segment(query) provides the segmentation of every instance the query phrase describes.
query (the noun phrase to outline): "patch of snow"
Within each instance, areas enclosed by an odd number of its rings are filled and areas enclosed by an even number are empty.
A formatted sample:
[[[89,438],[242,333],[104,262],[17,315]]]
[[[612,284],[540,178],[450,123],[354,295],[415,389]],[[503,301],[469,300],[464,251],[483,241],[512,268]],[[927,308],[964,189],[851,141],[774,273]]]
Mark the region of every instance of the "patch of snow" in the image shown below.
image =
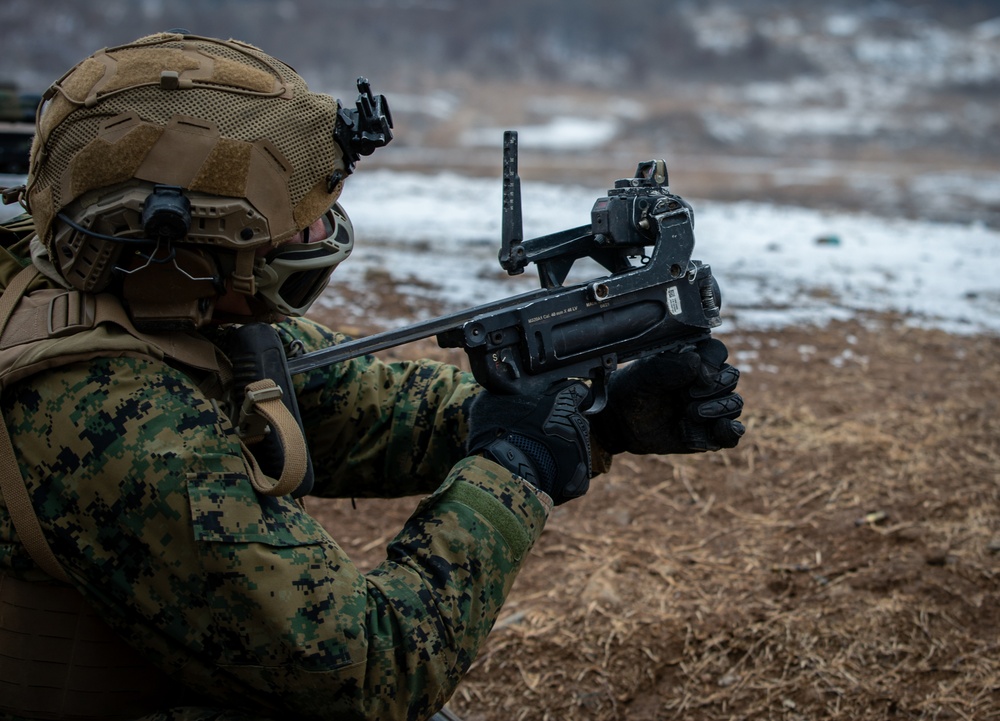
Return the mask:
[[[518,126],[518,142],[521,147],[551,150],[566,150],[597,147],[613,139],[618,131],[618,122],[612,118],[601,118],[595,119],[567,116],[561,116],[544,125]],[[468,147],[501,147],[504,128],[488,127],[465,131],[461,136],[461,144]]]
[[[695,210],[696,258],[710,264],[722,288],[724,325],[742,329],[824,324],[835,319],[848,319],[863,311],[899,312],[913,324],[961,333],[1000,332],[1000,232],[979,225],[936,223],[885,218],[863,214],[835,213],[768,204],[701,201],[691,198]],[[501,223],[501,189],[500,180],[469,178],[450,173],[435,175],[374,171],[352,177],[341,199],[355,226],[357,240],[354,254],[334,274],[332,291],[338,295],[365,288],[367,271],[379,270],[400,278],[418,277],[448,310],[458,310],[533,289],[538,282],[530,271],[514,279],[505,277],[497,261]],[[522,181],[524,236],[534,237],[589,223],[591,206],[607,190]],[[394,319],[377,319],[391,325]]]

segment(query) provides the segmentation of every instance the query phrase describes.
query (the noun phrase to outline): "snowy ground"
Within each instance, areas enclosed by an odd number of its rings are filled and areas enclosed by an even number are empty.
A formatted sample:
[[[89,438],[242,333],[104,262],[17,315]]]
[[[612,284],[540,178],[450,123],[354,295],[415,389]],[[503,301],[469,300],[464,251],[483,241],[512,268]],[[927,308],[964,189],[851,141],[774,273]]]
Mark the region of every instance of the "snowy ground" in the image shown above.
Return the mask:
[[[1000,332],[1000,232],[980,226],[920,222],[753,203],[725,203],[687,198],[695,207],[697,244],[694,257],[710,264],[723,289],[724,331],[823,323],[831,319],[851,317],[860,311],[890,311],[905,314],[913,325],[936,327],[957,333]],[[372,293],[371,279],[391,277],[398,291],[434,299],[445,311],[456,310],[533,288],[537,283],[530,272],[515,280],[504,277],[495,258],[500,238],[500,180],[475,179],[448,173],[437,175],[376,171],[352,176],[341,199],[355,226],[357,240],[354,255],[335,272],[329,296],[322,301],[336,307],[347,295]],[[607,190],[523,182],[524,236],[532,237],[587,223],[592,203]],[[379,318],[380,324],[394,325],[394,318]]]

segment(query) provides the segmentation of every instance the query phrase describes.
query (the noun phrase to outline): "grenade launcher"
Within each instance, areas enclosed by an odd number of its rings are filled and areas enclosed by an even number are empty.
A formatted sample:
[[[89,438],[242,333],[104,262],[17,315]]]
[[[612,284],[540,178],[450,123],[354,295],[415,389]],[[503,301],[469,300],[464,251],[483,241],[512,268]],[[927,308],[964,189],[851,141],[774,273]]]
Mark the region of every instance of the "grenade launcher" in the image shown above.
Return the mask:
[[[288,359],[288,370],[294,375],[435,335],[440,346],[464,349],[477,382],[494,393],[541,393],[553,383],[570,377],[591,380],[593,400],[586,412],[598,412],[606,402],[606,380],[619,363],[686,346],[707,338],[720,321],[720,291],[708,265],[691,259],[694,243],[692,206],[669,191],[666,165],[661,159],[639,163],[635,177],[616,181],[614,188],[594,203],[589,224],[532,239],[523,240],[516,131],[504,132],[501,266],[511,275],[521,274],[530,262],[537,266],[541,288],[413,325],[351,341]],[[563,285],[574,263],[583,257],[598,262],[609,274],[582,283]]]
[[[606,196],[596,199],[589,224],[532,239],[523,239],[519,177],[517,171],[517,133],[509,130],[504,134],[501,266],[511,275],[521,274],[530,262],[537,266],[541,288],[402,328],[352,340],[288,359],[272,327],[261,324],[242,326],[234,354],[238,387],[260,378],[272,378],[279,385],[284,403],[300,423],[290,376],[436,335],[439,346],[464,349],[476,381],[492,392],[504,394],[542,393],[552,384],[571,377],[591,381],[592,398],[584,413],[597,413],[607,402],[607,378],[620,363],[663,352],[676,351],[707,338],[720,321],[720,291],[708,265],[691,259],[694,243],[692,206],[669,191],[666,165],[662,159],[640,162],[633,178],[618,180]],[[564,285],[573,264],[584,257],[594,260],[608,272],[586,282]],[[277,478],[283,466],[282,449],[271,436],[257,454],[266,473]],[[313,482],[310,468],[307,479],[294,495],[307,493]]]

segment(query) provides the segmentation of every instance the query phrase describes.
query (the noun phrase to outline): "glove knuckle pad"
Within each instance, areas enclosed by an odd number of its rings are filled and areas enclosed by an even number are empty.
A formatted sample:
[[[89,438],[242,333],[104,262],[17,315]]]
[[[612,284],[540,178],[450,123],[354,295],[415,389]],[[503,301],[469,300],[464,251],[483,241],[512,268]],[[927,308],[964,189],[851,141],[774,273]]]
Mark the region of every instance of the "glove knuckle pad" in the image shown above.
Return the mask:
[[[583,383],[573,382],[538,396],[497,396],[485,391],[474,404],[470,413],[469,454],[480,452],[550,495],[555,503],[559,504],[583,494],[589,486],[590,468],[589,423],[578,409],[590,390]]]

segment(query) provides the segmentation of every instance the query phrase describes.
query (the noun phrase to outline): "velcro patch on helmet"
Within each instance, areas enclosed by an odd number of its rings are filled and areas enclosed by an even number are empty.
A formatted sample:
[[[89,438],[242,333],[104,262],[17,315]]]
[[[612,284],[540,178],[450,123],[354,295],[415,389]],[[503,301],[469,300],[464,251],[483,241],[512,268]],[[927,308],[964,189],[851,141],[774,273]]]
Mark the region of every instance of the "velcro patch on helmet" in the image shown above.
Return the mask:
[[[183,48],[157,47],[126,48],[97,54],[90,60],[103,68],[102,76],[88,89],[86,104],[92,104],[102,95],[145,85],[160,85],[166,89],[182,89],[192,87],[196,83],[237,88],[254,93],[270,94],[283,90],[284,85],[277,76],[264,70],[205,53],[192,44],[186,42]]]
[[[215,72],[210,81],[216,84],[242,88],[251,91],[262,93],[271,93],[286,87],[277,77],[242,64],[236,63],[223,58],[215,58]]]
[[[164,132],[164,129],[146,123],[136,122],[123,134],[110,141],[106,135],[98,136],[80,150],[73,158],[70,164],[68,193],[63,193],[64,197],[76,197],[90,190],[124,182],[134,177],[138,169]]]
[[[174,115],[167,123],[161,136],[151,148],[142,163],[136,170],[135,177],[157,183],[190,188],[192,179],[196,176],[207,158],[220,139],[221,135],[216,124],[209,120],[179,115]]]
[[[229,197],[245,197],[247,193],[247,180],[250,167],[250,160],[253,147],[249,142],[221,137],[211,150],[202,166],[191,182],[190,190]]]
[[[105,74],[105,66],[91,57],[81,62],[59,82],[52,86],[46,96],[52,98],[38,122],[37,137],[47,139],[53,130],[62,124],[72,112],[82,105],[94,86]]]
[[[320,180],[310,191],[306,193],[294,209],[295,222],[297,226],[307,227],[311,222],[320,217],[331,205],[331,194],[334,199],[339,196],[343,184],[343,180],[334,188],[332,194],[328,191],[326,180]]]
[[[194,52],[171,48],[161,48],[133,49],[128,48],[112,52],[100,52],[93,56],[95,61],[100,62],[105,70],[101,78],[89,91],[87,104],[91,104],[100,95],[143,85],[160,84],[163,71],[173,72],[182,77],[206,79],[212,75],[211,60]]]
[[[250,169],[248,173],[246,197],[268,220],[272,243],[283,241],[295,234],[299,229],[294,222],[292,202],[288,192],[275,192],[276,188],[288,188],[291,171],[291,165],[277,147],[263,138],[254,143],[250,159]]]

